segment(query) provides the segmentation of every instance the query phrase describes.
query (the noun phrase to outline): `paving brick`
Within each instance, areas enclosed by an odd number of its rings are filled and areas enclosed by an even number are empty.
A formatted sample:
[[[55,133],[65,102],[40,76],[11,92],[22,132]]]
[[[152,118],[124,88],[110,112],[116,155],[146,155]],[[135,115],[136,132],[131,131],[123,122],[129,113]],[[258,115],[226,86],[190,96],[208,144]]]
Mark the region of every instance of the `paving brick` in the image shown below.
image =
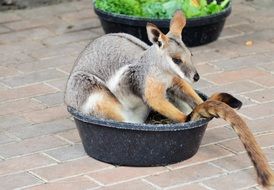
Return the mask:
[[[247,24],[249,23],[247,19],[239,16],[229,16],[231,17],[227,17],[226,21],[226,25],[224,25],[228,27],[235,26],[242,24]]]
[[[59,4],[47,6],[43,6],[37,7],[33,9],[27,9],[23,11],[18,12],[18,15],[27,20],[35,18],[50,18],[53,16],[58,16],[66,12],[70,12],[76,9],[77,8],[73,7],[71,3],[67,3],[65,4]]]
[[[83,177],[74,177],[62,180],[61,180],[51,183],[47,183],[27,188],[27,190],[59,190],[63,189],[68,190],[81,190],[92,189],[98,187],[98,184],[94,183],[96,182],[93,182],[87,178]]]
[[[56,162],[49,158],[40,154],[33,154],[33,155],[18,157],[10,159],[0,162],[1,172],[0,170],[0,175],[6,175],[11,174],[16,172],[20,172],[28,170],[39,167],[45,166],[56,163]]]
[[[261,85],[268,87],[274,87],[274,75],[268,75],[264,76],[258,77],[251,79],[251,80]]]
[[[64,103],[64,94],[63,92],[59,92],[57,93],[49,94],[36,97],[34,98],[37,100],[48,106],[52,107],[53,106],[60,105]]]
[[[69,75],[73,68],[73,67],[72,63],[71,65],[64,65],[57,68],[57,70],[61,71],[67,74],[68,75]]]
[[[57,34],[61,34],[66,33],[80,31],[84,30],[88,30],[91,32],[93,32],[94,31],[90,29],[99,29],[97,28],[101,26],[100,21],[96,18],[89,18],[87,19],[83,19],[75,21],[69,22],[55,23],[47,26],[47,28]],[[94,32],[97,34],[98,34],[98,32]]]
[[[98,161],[89,157],[85,157],[80,159],[61,163],[55,166],[44,167],[44,168],[33,170],[34,173],[45,179],[49,181],[55,180],[61,178],[87,173],[89,172],[93,172],[97,170],[104,169],[111,167],[113,167],[111,165],[101,162]]]
[[[46,107],[36,102],[32,101],[28,99],[22,99],[24,100],[19,100],[11,102],[4,103],[0,104],[0,116],[1,116],[9,114],[15,114],[25,112],[32,112],[30,111],[40,110]]]
[[[199,82],[193,84],[193,87],[196,89],[201,90],[199,91],[203,92],[203,89],[208,88],[213,86],[214,84],[203,79],[200,79]]]
[[[66,119],[61,119],[63,120],[58,120],[51,122],[45,122],[38,124],[33,125],[24,127],[18,126],[20,127],[15,127],[7,131],[10,133],[22,139],[30,138],[38,136],[52,134],[64,131],[75,128],[75,124],[70,120]]]
[[[11,30],[1,25],[0,26],[0,35],[2,33],[6,33],[11,31]]]
[[[8,33],[4,34],[0,34],[0,43],[4,43],[2,44],[8,43],[20,41],[25,41],[30,39],[35,40],[39,40],[47,38],[54,35],[47,29],[45,28],[33,28],[35,29],[26,30],[15,32]]]
[[[268,74],[266,72],[255,68],[244,68],[246,69],[241,69],[232,71],[228,71],[216,74],[212,74],[205,76],[205,78],[220,85],[238,81],[243,80],[250,79],[263,76]]]
[[[229,39],[224,39],[222,40],[218,40],[212,43],[208,44],[206,48],[208,48],[212,49],[216,52],[221,56],[221,59],[214,61],[220,61],[230,59],[234,57],[236,57],[240,56],[238,51],[234,51],[239,49],[237,45],[232,42],[229,41]],[[212,55],[210,54],[206,55],[210,57]]]
[[[61,105],[61,106],[52,107],[41,110],[29,112],[28,113],[24,113],[23,115],[26,119],[35,123],[39,123],[51,121],[64,118],[68,118],[69,117],[69,113],[67,111],[66,106]]]
[[[203,162],[207,162],[211,160],[218,159],[224,157],[226,157],[233,154],[221,147],[219,147],[216,145],[210,145],[208,146],[207,146],[199,148],[199,149],[196,155],[195,155],[191,158],[185,161],[168,166],[169,168],[174,169],[175,169],[192,165],[198,164]]]
[[[30,56],[29,54],[26,54],[22,52],[15,52],[11,54],[10,52],[8,53],[4,52],[4,53],[1,52],[2,56],[1,54],[1,62],[2,60],[1,64],[2,66],[7,67],[13,65],[21,64],[23,62],[31,62],[35,60],[35,58]]]
[[[193,56],[192,59],[194,64],[210,63],[212,62],[221,61],[226,59],[228,58],[223,55],[223,54],[218,51],[214,51],[214,49],[211,49],[211,51],[205,52],[201,52],[197,53],[193,52]],[[211,48],[206,48],[209,49]]]
[[[273,59],[273,57],[269,58],[272,59],[272,63],[260,65],[260,67],[267,71],[274,73]]]
[[[67,79],[63,78],[65,79],[59,79],[46,82],[46,84],[48,84],[55,87],[56,88],[63,92],[65,91],[65,87],[67,82]]]
[[[239,153],[240,152],[244,152],[245,150],[243,145],[239,139],[235,139],[233,140],[232,140],[221,143],[220,144],[225,147],[229,148],[229,149]],[[258,143],[261,147],[269,147],[273,146],[273,142],[274,134],[264,134],[266,135],[255,136],[255,138]]]
[[[8,89],[7,86],[6,86],[2,84],[0,84],[0,90]]]
[[[66,131],[64,132],[58,133],[58,135],[72,142],[77,143],[81,142],[81,140],[77,129],[73,129],[73,130]]]
[[[48,45],[55,46],[57,45],[70,43],[88,39],[91,40],[95,38],[99,37],[99,35],[95,33],[93,33],[89,31],[78,31],[80,32],[76,32],[68,33],[58,36],[50,38],[46,38],[48,39],[44,40],[44,43]]]
[[[220,159],[212,162],[213,163],[218,166],[227,170],[231,172],[231,171],[240,170],[248,167],[253,166],[250,160],[250,159],[246,153],[242,153],[237,155],[236,155]],[[273,162],[274,160],[274,150],[270,148],[268,148],[263,150],[269,162]]]
[[[118,184],[105,187],[99,188],[99,190],[129,190],[127,189],[134,190],[154,190],[158,189],[149,184],[140,180],[135,180],[133,181],[127,182]]]
[[[130,180],[137,178],[145,177],[151,175],[163,172],[168,170],[164,167],[116,167],[114,168],[97,172],[88,175],[92,178],[104,184],[105,185],[113,184],[119,182]]]
[[[219,142],[220,141],[226,140],[237,137],[237,136],[234,131],[225,127],[221,127],[219,128],[215,128],[207,130],[206,131],[204,137],[202,141],[202,145],[210,144]]]
[[[235,97],[242,102],[242,108],[241,109],[248,106],[255,105],[256,105],[256,102],[255,102],[249,98],[247,97],[243,94],[241,95],[242,94],[237,94],[233,96]]]
[[[237,25],[230,27],[236,30],[240,31],[246,34],[248,34],[253,33],[256,27],[252,26],[254,25],[248,24],[240,24],[238,25]]]
[[[6,23],[5,26],[13,30],[21,30],[33,28],[43,25],[42,22],[38,23],[39,22],[33,22],[33,19],[32,21],[28,20],[21,20],[21,21]]]
[[[264,103],[259,105],[249,106],[251,107],[246,107],[240,110],[241,113],[250,118],[255,119],[256,119],[268,116],[273,116],[274,114],[274,102],[269,102],[271,103]]]
[[[220,168],[216,168],[207,164],[200,164],[198,165],[192,166],[176,170],[175,170],[161,174],[152,176],[146,178],[144,178],[150,182],[159,186],[162,188],[191,182],[205,178],[221,174],[224,172]]]
[[[242,153],[242,154],[235,155],[220,159],[216,160],[217,161],[212,161],[212,163],[218,166],[231,172],[232,171],[239,170],[253,166],[250,160],[250,159],[246,153]]]
[[[0,144],[3,144],[13,142],[15,141],[15,139],[10,137],[3,133],[0,133]]]
[[[24,126],[29,125],[29,122],[28,122],[24,119],[20,117],[16,116],[0,116],[0,132],[6,131],[17,126],[24,127]]]
[[[196,67],[198,71],[201,75],[204,75],[212,73],[220,72],[221,70],[221,69],[213,65],[211,65],[207,63],[203,64],[200,64],[196,66]]]
[[[39,184],[42,182],[35,177],[27,173],[20,173],[18,174],[17,174],[5,176],[0,177],[0,184],[1,182],[0,190],[9,190],[18,188],[26,186],[34,185]]]
[[[246,120],[247,122],[248,127],[252,130],[252,132],[256,133],[261,132],[272,132],[274,131],[274,127],[273,125],[274,121],[274,117],[270,117],[266,118],[253,120]]]
[[[252,51],[253,48],[256,49],[257,53],[261,52],[265,52],[269,51],[269,50],[274,47],[268,42],[272,39],[273,39],[273,33],[270,32],[273,30],[273,27],[270,29],[257,30],[252,33],[247,34],[242,36],[230,39],[233,43],[240,43],[243,41],[251,40],[254,42],[252,46],[246,46]],[[245,49],[240,49],[241,53],[245,53]],[[266,47],[269,45],[268,49],[258,49],[261,48]]]
[[[101,36],[105,34],[104,30],[100,27],[101,28],[95,28],[91,29],[91,33],[92,32],[99,34]]]
[[[68,144],[67,143],[56,138],[52,136],[44,136],[40,137],[37,137],[10,144],[2,145],[0,145],[0,155],[6,158],[32,153],[58,147],[64,145]]]
[[[48,151],[45,153],[56,159],[61,161],[65,161],[69,160],[76,159],[83,157],[87,155],[85,152],[82,144],[75,144],[73,145],[68,147],[64,147]]]
[[[273,61],[270,57],[268,57],[263,54],[256,54],[254,55],[249,55],[247,56],[239,57],[232,59],[224,60],[220,62],[216,62],[215,65],[224,70],[227,71],[238,69],[246,68],[250,68],[262,65],[269,65],[267,64]]]
[[[219,85],[211,86],[207,88],[203,89],[204,92],[209,94],[213,94],[217,92],[224,92],[229,93],[235,96],[235,95],[258,90],[262,89],[264,88],[260,86],[251,82],[246,80],[241,80],[243,81],[239,81],[226,84],[222,85]]]
[[[73,27],[70,30],[70,32],[83,30],[87,30],[99,28],[101,27],[101,23],[98,19],[97,17],[95,18],[91,18],[83,19],[73,22],[69,22],[71,23]]]
[[[209,129],[217,127],[222,127],[227,125],[227,122],[222,119],[214,118],[208,123],[208,129]]]
[[[56,46],[50,47],[45,47],[35,50],[32,53],[31,51],[31,56],[40,59],[48,59],[50,58],[63,56],[70,55],[74,55],[75,57],[76,58],[83,49],[83,47],[80,47],[77,43],[73,43],[71,44],[64,44]]]
[[[246,96],[252,99],[262,103],[270,101],[273,101],[274,99],[274,89],[266,89],[258,91],[245,94],[245,96]]]
[[[212,188],[217,189],[221,189],[225,187],[226,187],[227,190],[232,190],[246,188],[257,184],[256,181],[256,177],[255,173],[252,167],[252,169],[241,171],[236,173],[232,173],[228,175],[223,176],[213,179],[203,182],[206,185]]]
[[[0,49],[1,53],[7,56],[9,55],[10,57],[20,55],[24,55],[28,54],[37,49],[44,47],[44,45],[40,43],[42,42],[36,41],[27,41],[21,42],[23,41],[20,41],[16,42],[16,45],[13,43],[12,43],[0,45]],[[20,62],[16,64],[17,63],[10,64],[6,64],[1,62],[1,65],[4,66],[11,68],[15,68],[13,67],[16,66],[24,63],[25,62]],[[19,57],[15,57],[13,58],[20,59],[20,57]],[[9,53],[12,52],[13,52],[13,54]],[[3,58],[2,56],[1,59]],[[20,53],[22,54],[19,54]]]
[[[66,66],[70,68],[73,64],[75,60],[75,58],[71,56],[67,55],[68,56],[60,56],[42,60],[37,61],[33,62],[27,62],[19,64],[15,66],[16,68],[17,69],[25,73],[31,73],[29,72],[39,71],[62,66]]]
[[[91,18],[95,16],[95,14],[92,10],[91,12],[90,9],[88,9],[84,10],[78,11],[66,13],[62,15],[61,16],[62,19],[69,22],[72,21],[76,21],[88,18]]]
[[[268,161],[270,164],[271,168],[273,168],[274,164],[273,166],[274,156],[274,149],[272,146],[271,148],[267,148],[263,149],[264,152],[266,156]]]
[[[48,70],[36,72],[31,73],[13,77],[6,78],[1,80],[0,81],[5,84],[12,87],[17,87],[25,85],[27,85],[44,81],[61,78],[65,77],[67,76],[62,73],[53,69],[48,69]]]
[[[90,9],[88,10],[93,9],[93,4],[89,3],[91,2],[87,0],[84,0],[81,4],[76,2],[73,2],[71,3],[75,9],[79,11],[80,9],[80,11],[86,9]]]
[[[172,188],[169,190],[208,190],[208,189],[198,184],[193,184],[189,185],[185,185],[178,187]]]
[[[20,73],[18,71],[14,69],[1,66],[0,67],[0,77],[5,77],[18,74]]]
[[[57,92],[57,90],[53,88],[43,84],[36,84],[38,85],[33,85],[11,89],[5,90],[0,90],[0,94],[1,94],[0,98],[0,102],[3,101],[15,99],[25,98],[40,95]]]
[[[237,46],[238,51],[236,53],[237,56],[243,56],[245,55],[258,54],[273,51],[274,45],[269,42],[263,40],[255,39],[257,40],[252,40],[255,37],[249,36],[251,37],[246,37],[246,35],[243,37],[233,38],[229,39],[230,41],[234,40],[234,42]],[[251,46],[247,46],[246,43],[248,41],[250,41],[251,39],[253,42],[253,45]],[[263,35],[262,33],[261,35]]]
[[[5,23],[14,21],[21,20],[21,17],[15,13],[13,12],[1,12],[0,15],[0,23]]]
[[[235,29],[231,27],[228,27],[224,28],[219,38],[220,39],[228,39],[244,35],[245,34],[241,31]]]

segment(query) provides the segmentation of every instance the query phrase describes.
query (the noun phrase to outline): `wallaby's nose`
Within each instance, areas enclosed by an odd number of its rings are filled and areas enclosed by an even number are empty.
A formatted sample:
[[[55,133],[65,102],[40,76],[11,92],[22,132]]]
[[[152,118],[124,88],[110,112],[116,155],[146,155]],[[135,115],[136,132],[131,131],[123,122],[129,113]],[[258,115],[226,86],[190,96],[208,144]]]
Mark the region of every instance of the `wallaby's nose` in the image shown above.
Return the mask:
[[[197,73],[196,72],[193,78],[196,83],[200,78],[199,74]]]

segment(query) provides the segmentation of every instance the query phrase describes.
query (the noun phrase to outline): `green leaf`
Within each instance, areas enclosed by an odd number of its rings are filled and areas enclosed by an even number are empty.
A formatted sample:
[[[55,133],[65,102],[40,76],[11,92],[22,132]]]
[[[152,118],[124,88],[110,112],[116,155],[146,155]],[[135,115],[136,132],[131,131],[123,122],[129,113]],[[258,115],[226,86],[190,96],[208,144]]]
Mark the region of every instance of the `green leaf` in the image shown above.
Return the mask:
[[[166,13],[166,16],[169,18],[171,18],[176,10],[181,9],[181,0],[173,0],[169,1],[165,3],[163,3],[163,7]]]
[[[137,16],[139,17],[156,18],[164,19],[165,18],[171,18],[174,13],[177,9],[182,9],[187,18],[198,17],[204,16],[212,14],[219,12],[225,8],[230,1],[231,0],[224,0],[219,4],[214,0],[208,4],[206,0],[199,0],[199,6],[194,6],[191,0],[95,0],[95,6],[100,9],[105,11],[110,12],[121,14]]]
[[[223,9],[229,4],[230,0],[225,0],[221,2],[220,7]]]

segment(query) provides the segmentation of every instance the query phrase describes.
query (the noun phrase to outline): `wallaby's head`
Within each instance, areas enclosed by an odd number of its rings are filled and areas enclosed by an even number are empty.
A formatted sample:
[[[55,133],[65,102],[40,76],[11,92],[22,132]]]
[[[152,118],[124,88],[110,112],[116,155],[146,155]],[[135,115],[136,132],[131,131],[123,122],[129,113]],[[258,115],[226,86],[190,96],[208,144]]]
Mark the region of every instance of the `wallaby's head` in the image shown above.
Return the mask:
[[[154,24],[148,23],[147,26],[147,32],[149,40],[154,44],[158,51],[159,55],[163,57],[161,63],[156,63],[161,64],[167,69],[180,77],[189,81],[190,82],[195,82],[199,80],[199,75],[196,69],[193,64],[191,59],[192,55],[188,48],[185,45],[182,40],[181,34],[184,27],[186,23],[186,19],[181,11],[176,11],[170,23],[170,31],[166,35],[161,32]]]

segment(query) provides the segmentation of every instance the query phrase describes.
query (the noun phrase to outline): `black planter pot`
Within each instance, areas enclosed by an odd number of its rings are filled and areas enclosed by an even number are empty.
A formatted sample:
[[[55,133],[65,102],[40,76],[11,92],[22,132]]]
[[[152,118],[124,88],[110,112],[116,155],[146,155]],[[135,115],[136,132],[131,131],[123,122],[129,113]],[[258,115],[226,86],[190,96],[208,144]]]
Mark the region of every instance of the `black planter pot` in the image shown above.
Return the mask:
[[[148,124],[121,123],[110,120],[106,120],[90,116],[84,115],[71,107],[68,107],[68,110],[73,116],[83,144],[85,150],[88,155],[98,160],[117,165],[136,166],[154,166],[165,165],[178,162],[190,158],[197,152],[209,120],[203,119],[197,121],[184,123],[154,125]]]
[[[169,24],[170,20],[166,19],[153,19],[141,18],[124,15],[109,13],[96,8],[94,4],[94,9],[100,20],[105,33],[116,33],[121,32],[130,34],[136,37],[149,44],[151,44],[148,40],[146,30],[146,26],[147,22],[153,23],[160,28],[162,32],[167,33],[169,30]],[[222,30],[227,16],[229,16],[231,12],[231,2],[227,7],[227,8],[220,12],[216,14],[203,17],[188,19],[186,26],[183,31],[182,38],[185,44],[189,47],[197,46],[206,44],[217,40]]]

